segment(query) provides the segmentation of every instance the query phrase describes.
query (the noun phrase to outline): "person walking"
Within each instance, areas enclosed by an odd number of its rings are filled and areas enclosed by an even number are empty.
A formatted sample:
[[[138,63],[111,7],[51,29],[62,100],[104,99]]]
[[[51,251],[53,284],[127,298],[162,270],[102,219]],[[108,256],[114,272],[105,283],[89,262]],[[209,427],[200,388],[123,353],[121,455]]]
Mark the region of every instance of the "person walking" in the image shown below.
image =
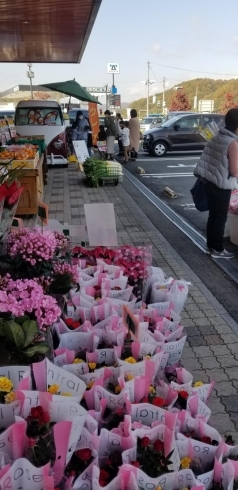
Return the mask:
[[[137,111],[133,108],[130,112],[131,117],[129,121],[130,139],[130,144],[132,152],[131,153],[131,160],[135,161],[137,158],[139,149],[140,139],[140,125],[139,120],[137,116]]]
[[[120,120],[121,135],[120,138],[123,149],[124,159],[124,163],[128,163],[129,156],[130,142],[130,138],[129,123],[127,126],[127,121]]]
[[[117,135],[117,131],[114,117],[112,117],[111,113],[108,109],[104,112],[105,118],[106,138],[107,145],[108,159],[109,159],[113,160],[114,152],[114,142]]]
[[[119,148],[119,152],[117,156],[123,156],[123,148],[121,138],[120,139],[121,134],[121,130],[120,123],[123,119],[120,113],[118,113],[117,112],[115,121],[117,132],[117,139]]]
[[[233,254],[228,252],[224,248],[223,243],[224,231],[230,204],[231,191],[238,189],[238,109],[234,108],[227,112],[225,119],[225,128],[221,128],[218,133],[209,140],[194,171],[195,176],[205,179],[206,185],[205,187],[207,192],[209,209],[209,215],[207,225],[207,251],[213,258],[220,259],[220,258],[229,259],[233,258]]]
[[[87,146],[88,135],[88,131],[91,129],[90,128],[88,120],[84,117],[82,111],[78,111],[76,117],[76,119],[72,126],[72,139],[73,141],[80,140],[84,140]]]

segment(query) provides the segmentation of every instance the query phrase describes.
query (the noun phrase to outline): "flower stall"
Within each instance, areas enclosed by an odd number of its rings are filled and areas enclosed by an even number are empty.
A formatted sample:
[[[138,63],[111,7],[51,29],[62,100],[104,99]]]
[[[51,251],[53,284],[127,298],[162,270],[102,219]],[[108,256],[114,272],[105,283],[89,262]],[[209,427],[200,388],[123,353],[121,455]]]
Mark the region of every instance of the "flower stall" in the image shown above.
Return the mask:
[[[152,248],[123,246],[113,249],[99,248],[88,250],[81,247],[72,248],[68,239],[57,232],[24,229],[8,235],[6,254],[0,258],[0,309],[1,365],[0,369],[1,447],[0,489],[59,490],[81,489],[92,490],[176,490],[201,489],[230,490],[238,488],[238,450],[229,434],[225,439],[209,423],[211,412],[207,405],[215,383],[203,383],[191,375],[181,364],[181,356],[186,339],[181,320],[181,313],[187,298],[189,285],[186,281],[167,278],[161,269],[152,266]]]

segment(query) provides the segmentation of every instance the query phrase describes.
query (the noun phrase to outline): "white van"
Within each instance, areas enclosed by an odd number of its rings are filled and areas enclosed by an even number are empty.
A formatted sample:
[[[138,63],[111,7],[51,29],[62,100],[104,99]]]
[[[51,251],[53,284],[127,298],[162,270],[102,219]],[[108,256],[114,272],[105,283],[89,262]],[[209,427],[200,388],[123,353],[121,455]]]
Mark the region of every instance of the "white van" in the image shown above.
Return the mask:
[[[15,115],[15,125],[16,133],[21,136],[25,136],[44,135],[47,147],[47,162],[49,165],[62,164],[67,165],[67,149],[66,130],[60,105],[56,101],[33,100],[25,100],[27,101],[22,101],[17,104]]]

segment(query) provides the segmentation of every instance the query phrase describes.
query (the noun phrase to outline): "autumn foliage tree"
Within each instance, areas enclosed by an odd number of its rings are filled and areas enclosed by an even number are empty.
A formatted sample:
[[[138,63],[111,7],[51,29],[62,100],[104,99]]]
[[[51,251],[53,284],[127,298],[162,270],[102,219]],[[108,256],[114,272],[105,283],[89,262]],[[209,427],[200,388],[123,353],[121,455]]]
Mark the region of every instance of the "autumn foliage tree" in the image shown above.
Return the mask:
[[[183,89],[178,89],[171,99],[171,102],[169,107],[169,111],[188,111],[191,109],[191,105],[185,92]]]
[[[229,110],[233,108],[238,108],[238,102],[237,104],[234,100],[234,94],[230,92],[227,92],[224,97],[224,102],[221,107],[221,111],[219,111],[223,114],[227,113],[228,111]]]

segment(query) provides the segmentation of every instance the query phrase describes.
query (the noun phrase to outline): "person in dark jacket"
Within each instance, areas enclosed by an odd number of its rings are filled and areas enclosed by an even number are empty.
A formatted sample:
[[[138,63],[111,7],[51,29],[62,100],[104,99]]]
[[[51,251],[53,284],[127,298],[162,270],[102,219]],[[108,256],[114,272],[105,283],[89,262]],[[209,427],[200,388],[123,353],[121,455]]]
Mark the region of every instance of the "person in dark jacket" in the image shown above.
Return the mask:
[[[104,113],[105,117],[106,138],[107,145],[108,159],[109,159],[113,160],[114,152],[114,144],[117,133],[115,121],[114,117],[112,116],[110,111],[106,110]]]

